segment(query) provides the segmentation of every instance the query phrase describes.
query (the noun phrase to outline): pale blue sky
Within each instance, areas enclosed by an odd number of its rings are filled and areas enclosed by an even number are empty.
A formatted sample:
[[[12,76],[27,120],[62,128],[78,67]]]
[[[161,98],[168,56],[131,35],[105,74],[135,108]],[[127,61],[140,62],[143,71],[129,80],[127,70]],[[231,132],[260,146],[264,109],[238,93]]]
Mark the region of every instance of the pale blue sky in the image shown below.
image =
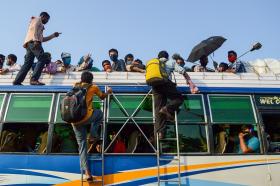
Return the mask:
[[[127,53],[133,53],[136,57],[145,61],[156,56],[159,50],[166,50],[171,54],[177,51],[186,59],[194,45],[202,40],[214,35],[224,36],[227,40],[222,47],[215,52],[214,59],[220,62],[226,61],[227,51],[234,49],[239,55],[249,49],[254,42],[259,41],[264,45],[262,49],[244,56],[242,60],[253,60],[259,58],[280,58],[280,34],[279,14],[280,0],[236,0],[232,1],[222,0],[120,0],[51,0],[40,1],[35,0],[1,0],[0,5],[1,9],[0,14],[0,53],[7,55],[11,53],[17,54],[19,63],[23,63],[25,50],[22,46],[26,33],[29,21],[31,16],[38,16],[41,11],[47,11],[52,17],[46,26],[45,35],[58,31],[63,33],[60,38],[44,43],[45,51],[51,52],[54,60],[60,58],[61,52],[68,52],[72,54],[72,64],[76,64],[79,58],[86,53],[92,52],[96,67],[101,67],[101,61],[108,58],[108,49],[117,48],[122,59]]]

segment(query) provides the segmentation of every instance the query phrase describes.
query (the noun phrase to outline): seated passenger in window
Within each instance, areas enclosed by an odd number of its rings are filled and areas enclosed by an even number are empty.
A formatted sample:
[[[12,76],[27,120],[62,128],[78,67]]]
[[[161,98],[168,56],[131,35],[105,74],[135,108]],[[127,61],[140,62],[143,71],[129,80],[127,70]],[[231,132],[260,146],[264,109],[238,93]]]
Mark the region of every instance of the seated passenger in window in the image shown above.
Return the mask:
[[[227,150],[226,149],[229,139],[229,132],[230,126],[228,125],[221,125],[220,127],[219,125],[219,130],[216,136],[216,145],[215,152],[219,153],[223,153]]]
[[[256,137],[255,136],[253,128],[251,125],[242,125],[241,127],[241,131],[240,131],[238,136],[239,140],[239,143],[237,152],[240,153],[259,153],[260,151],[260,142],[258,138]]]

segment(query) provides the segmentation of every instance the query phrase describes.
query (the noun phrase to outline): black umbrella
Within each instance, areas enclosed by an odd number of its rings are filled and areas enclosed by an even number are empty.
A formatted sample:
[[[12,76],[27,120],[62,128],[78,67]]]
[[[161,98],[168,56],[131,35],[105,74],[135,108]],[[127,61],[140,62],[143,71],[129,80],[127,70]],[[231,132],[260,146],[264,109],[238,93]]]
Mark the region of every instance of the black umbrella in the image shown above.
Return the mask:
[[[194,62],[200,59],[203,55],[207,56],[213,52],[217,49],[223,44],[226,39],[224,37],[220,36],[212,36],[205,40],[204,40],[194,47],[191,52],[187,60],[187,61],[192,62]]]

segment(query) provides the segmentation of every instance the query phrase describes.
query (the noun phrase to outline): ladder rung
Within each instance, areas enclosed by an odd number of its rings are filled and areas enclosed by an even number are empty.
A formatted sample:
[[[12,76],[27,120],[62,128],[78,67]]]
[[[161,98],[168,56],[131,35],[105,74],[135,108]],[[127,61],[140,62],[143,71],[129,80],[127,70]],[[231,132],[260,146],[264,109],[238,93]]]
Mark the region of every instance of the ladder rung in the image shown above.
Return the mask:
[[[181,182],[178,180],[158,180],[161,182]]]
[[[176,160],[174,161],[179,161],[179,159],[177,158],[172,158],[174,159],[168,158],[161,158],[158,160],[163,161],[171,161]]]
[[[160,141],[177,141],[177,138],[162,138],[164,139],[160,139]]]
[[[103,159],[101,158],[94,158],[89,160],[96,160],[101,161]]]

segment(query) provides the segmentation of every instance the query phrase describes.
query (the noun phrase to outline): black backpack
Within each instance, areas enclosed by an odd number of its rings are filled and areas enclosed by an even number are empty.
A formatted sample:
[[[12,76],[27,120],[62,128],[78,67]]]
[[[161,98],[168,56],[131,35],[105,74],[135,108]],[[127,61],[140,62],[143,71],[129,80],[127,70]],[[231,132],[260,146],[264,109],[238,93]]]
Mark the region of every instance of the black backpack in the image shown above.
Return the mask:
[[[86,116],[87,110],[86,98],[87,90],[89,87],[89,86],[85,88],[84,87],[76,86],[71,89],[62,100],[60,104],[61,117],[62,119],[63,120],[68,123],[73,123],[78,122],[84,118]]]

